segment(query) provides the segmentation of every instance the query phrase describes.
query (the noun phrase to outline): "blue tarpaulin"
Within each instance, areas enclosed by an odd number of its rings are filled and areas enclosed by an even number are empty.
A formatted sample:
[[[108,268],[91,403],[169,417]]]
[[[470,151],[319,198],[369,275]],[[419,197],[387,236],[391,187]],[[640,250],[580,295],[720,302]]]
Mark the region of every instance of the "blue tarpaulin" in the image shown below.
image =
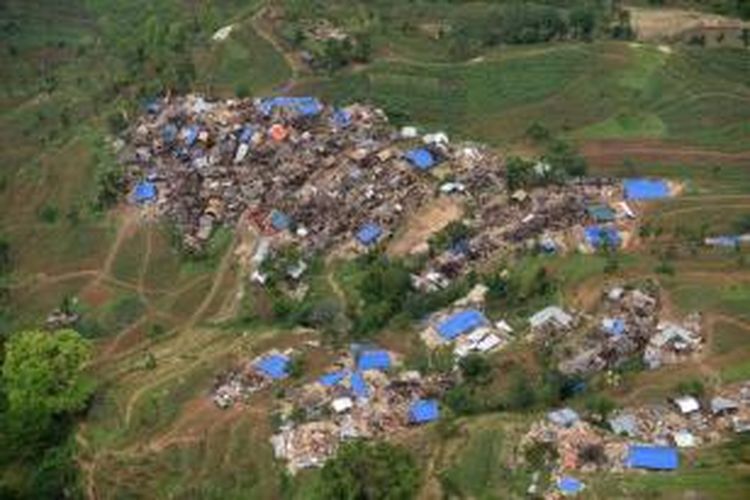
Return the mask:
[[[357,360],[357,369],[362,371],[378,369],[383,370],[390,368],[391,362],[389,352],[382,350],[369,350],[361,352]]]
[[[557,485],[559,490],[565,495],[574,495],[580,493],[584,488],[584,484],[579,480],[570,476],[565,476],[557,480]]]
[[[291,219],[286,214],[282,212],[274,209],[271,213],[270,218],[272,227],[278,231],[282,231],[288,229],[291,223]]]
[[[605,331],[609,334],[615,337],[619,337],[624,333],[625,329],[625,323],[624,319],[620,318],[605,318],[602,322],[602,326]]]
[[[197,139],[199,132],[199,127],[196,125],[191,125],[185,130],[184,135],[185,144],[189,147],[193,145]]]
[[[161,107],[160,103],[155,99],[154,99],[147,102],[146,101],[145,108],[148,114],[156,114],[160,111]]]
[[[350,380],[350,384],[352,392],[357,398],[364,398],[368,397],[369,391],[367,385],[361,372],[356,371],[351,374]]]
[[[251,125],[246,124],[242,129],[238,140],[242,143],[249,143],[253,136],[255,131]]]
[[[277,354],[269,355],[262,358],[255,364],[256,369],[267,376],[273,379],[280,379],[284,378],[288,375],[287,371],[289,362],[289,358],[285,356]]]
[[[585,229],[585,236],[586,240],[592,247],[596,248],[601,247],[607,244],[611,246],[619,246],[621,242],[621,238],[616,228],[600,226],[590,226]]]
[[[137,184],[134,191],[134,198],[136,202],[140,203],[144,203],[149,201],[153,201],[156,197],[156,189],[155,185],[151,182],[147,181],[142,181]]]
[[[382,234],[382,229],[377,224],[371,223],[367,223],[361,227],[358,231],[356,235],[357,240],[364,245],[368,246],[376,243]]]
[[[294,112],[299,115],[304,116],[314,116],[320,113],[323,109],[322,105],[315,97],[288,97],[280,96],[262,100],[259,106],[262,113],[267,116],[271,114],[274,109],[280,108]]]
[[[678,453],[675,448],[662,446],[638,445],[630,445],[625,463],[628,467],[655,470],[673,470],[677,468],[679,460]]]
[[[412,403],[409,410],[409,422],[418,424],[430,422],[437,420],[439,417],[439,410],[437,400],[430,399],[432,400],[417,400]]]
[[[665,181],[657,179],[631,178],[624,181],[625,198],[633,200],[648,200],[665,198],[670,196],[669,186]]]
[[[435,165],[436,161],[432,153],[428,150],[424,148],[418,148],[407,151],[404,156],[413,166],[419,170],[425,171],[430,169]]]
[[[331,372],[323,375],[319,378],[319,382],[323,385],[327,387],[335,386],[336,385],[343,381],[347,374],[347,371],[339,371],[335,372]]]
[[[162,130],[162,138],[166,143],[170,143],[174,142],[177,137],[178,129],[176,125],[172,123],[167,123]]]
[[[487,318],[479,311],[474,309],[470,309],[455,313],[447,318],[438,325],[437,329],[440,336],[447,340],[452,340],[461,335],[468,333],[473,330],[488,323]]]
[[[741,240],[739,236],[716,236],[718,237],[708,238],[706,243],[713,246],[717,246],[735,248],[741,244]]]
[[[349,112],[343,109],[337,109],[332,116],[332,121],[334,126],[338,128],[344,128],[349,126],[351,122],[351,116]]]

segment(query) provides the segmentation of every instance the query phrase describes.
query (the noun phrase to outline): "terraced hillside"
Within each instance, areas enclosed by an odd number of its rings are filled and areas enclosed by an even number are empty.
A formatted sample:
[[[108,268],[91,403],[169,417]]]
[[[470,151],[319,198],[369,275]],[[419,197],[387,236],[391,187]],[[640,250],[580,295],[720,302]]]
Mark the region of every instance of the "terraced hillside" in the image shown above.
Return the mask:
[[[225,97],[234,95],[313,94],[338,103],[371,101],[387,110],[393,121],[488,143],[502,152],[534,156],[541,149],[528,132],[535,124],[579,146],[594,173],[619,176],[660,176],[682,183],[683,196],[648,206],[642,225],[650,229],[632,250],[618,255],[614,271],[607,255],[529,256],[517,264],[524,290],[531,290],[540,268],[554,277],[554,298],[586,310],[604,282],[656,278],[664,288],[668,305],[676,312],[702,311],[708,329],[709,347],[699,360],[657,372],[625,371],[621,387],[602,392],[617,404],[662,401],[684,380],[699,378],[708,388],[750,378],[750,278],[745,249],[707,249],[697,244],[705,235],[732,233],[750,212],[750,53],[747,49],[664,46],[598,38],[483,48],[466,58],[456,58],[446,40],[435,41],[426,29],[396,29],[398,19],[411,21],[429,11],[432,18],[481,18],[493,2],[403,3],[377,18],[361,15],[355,27],[372,28],[373,58],[330,74],[310,71],[281,35],[284,20],[274,17],[280,2],[221,0],[204,2],[83,0],[63,2],[10,0],[0,5],[0,237],[12,263],[1,279],[0,328],[3,343],[14,332],[42,325],[48,312],[75,297],[82,319],[78,331],[94,343],[96,356],[87,370],[99,384],[93,402],[76,420],[75,430],[56,443],[57,454],[10,447],[0,455],[0,497],[53,497],[64,486],[71,496],[93,498],[314,498],[322,476],[313,469],[291,479],[273,459],[269,440],[274,424],[271,414],[280,393],[266,390],[247,403],[222,412],[206,397],[216,374],[229,365],[272,347],[301,346],[321,333],[274,320],[270,298],[249,292],[236,264],[236,252],[254,250],[258,235],[226,228],[215,235],[203,259],[189,259],[179,253],[170,224],[145,216],[117,195],[119,167],[111,143],[148,98],[167,88]],[[545,409],[541,403],[526,410],[450,417],[447,424],[414,431],[405,440],[421,467],[421,497],[515,498],[524,495],[533,471],[512,466],[514,442]],[[711,498],[740,498],[747,487],[747,442],[689,451],[678,475],[584,474],[590,498],[681,498],[685,491]],[[316,273],[312,291],[347,315],[349,304],[357,303],[357,269],[330,256]],[[490,357],[496,394],[508,392],[516,370],[535,365],[534,354],[522,347]],[[420,354],[415,325],[398,317],[373,339],[416,360]],[[326,344],[311,356],[301,381],[313,380],[336,350]],[[537,302],[496,305],[503,313],[523,318]],[[330,19],[351,19],[354,3],[331,2]],[[210,40],[216,29],[232,24],[235,29],[224,43]],[[585,393],[565,402],[582,410],[589,403]]]

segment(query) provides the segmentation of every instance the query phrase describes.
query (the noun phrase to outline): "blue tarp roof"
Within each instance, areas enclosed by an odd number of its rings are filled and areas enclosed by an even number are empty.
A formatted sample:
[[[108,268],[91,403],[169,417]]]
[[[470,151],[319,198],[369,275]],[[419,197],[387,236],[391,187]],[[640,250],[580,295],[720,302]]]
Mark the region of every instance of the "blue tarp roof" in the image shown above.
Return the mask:
[[[679,460],[678,453],[675,448],[662,446],[638,445],[630,445],[626,461],[626,466],[633,468],[639,468],[655,470],[672,470],[677,468]]]
[[[319,114],[323,108],[322,104],[314,97],[288,97],[280,96],[262,100],[259,106],[261,111],[265,115],[270,115],[274,109],[281,108],[292,111],[302,116],[313,116]]]
[[[137,184],[134,191],[134,198],[136,202],[141,203],[154,200],[156,197],[156,186],[152,182],[146,181],[142,181]]]
[[[623,318],[607,318],[602,322],[602,326],[605,331],[610,334],[617,337],[623,334],[625,330],[625,322]]]
[[[576,494],[580,492],[584,489],[584,484],[579,480],[570,476],[565,476],[557,480],[557,485],[559,490],[565,495],[572,495]]]
[[[266,356],[258,361],[254,366],[262,373],[274,379],[280,379],[284,378],[288,375],[287,371],[289,362],[289,358],[285,356],[277,354]]]
[[[487,319],[480,311],[473,309],[463,310],[450,316],[438,325],[437,330],[441,337],[448,340],[452,340],[459,336],[467,333],[481,326],[487,324]]]
[[[361,372],[356,371],[351,374],[350,380],[350,384],[352,392],[357,398],[365,398],[369,395],[369,391],[367,385]]]
[[[585,228],[585,237],[587,242],[593,247],[600,247],[606,244],[617,246],[619,246],[621,242],[621,238],[616,228],[600,226],[590,226]]]
[[[170,143],[174,142],[178,134],[178,130],[177,126],[173,123],[166,124],[162,130],[162,138],[165,142]]]
[[[254,127],[248,124],[245,124],[242,129],[239,137],[239,141],[243,143],[249,143],[252,138],[255,132]]]
[[[357,240],[364,245],[371,245],[377,242],[382,234],[382,229],[377,224],[373,223],[367,223],[360,228],[356,234]]]
[[[339,128],[344,128],[350,125],[351,121],[351,114],[347,111],[343,109],[338,109],[332,114],[332,119],[333,125]]]
[[[741,244],[740,237],[735,235],[732,236],[728,235],[723,236],[719,236],[710,238],[711,245],[716,246],[730,247],[733,248]]]
[[[186,128],[184,135],[185,139],[185,144],[190,147],[194,144],[197,139],[199,132],[199,127],[196,125],[192,125]]]
[[[409,421],[416,424],[431,422],[437,420],[439,417],[439,410],[437,401],[433,399],[428,400],[417,400],[412,403],[409,410]]]
[[[328,387],[336,385],[342,381],[346,376],[348,372],[341,370],[343,371],[331,372],[323,375],[319,378],[319,382],[323,385]]]
[[[665,181],[657,179],[633,178],[624,180],[625,198],[635,200],[648,200],[669,197],[670,193],[669,186]]]
[[[423,171],[428,170],[435,165],[436,161],[432,153],[428,150],[424,148],[418,148],[407,151],[403,156],[416,168]]]
[[[291,223],[291,220],[289,216],[282,212],[277,210],[273,210],[270,216],[271,224],[274,229],[281,231],[288,229]]]
[[[382,350],[366,350],[360,354],[357,360],[357,369],[363,371],[367,370],[380,369],[382,370],[390,368],[391,362],[389,352]]]

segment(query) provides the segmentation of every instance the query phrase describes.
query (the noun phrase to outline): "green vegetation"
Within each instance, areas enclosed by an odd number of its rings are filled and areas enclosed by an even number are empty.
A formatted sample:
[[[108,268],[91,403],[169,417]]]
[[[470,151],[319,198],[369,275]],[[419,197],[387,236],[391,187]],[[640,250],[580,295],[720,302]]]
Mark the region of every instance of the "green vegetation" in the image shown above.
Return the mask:
[[[0,464],[25,467],[19,470],[24,477],[14,484],[0,479],[0,490],[12,496],[38,498],[57,495],[62,490],[75,491],[77,474],[73,461],[73,450],[70,434],[75,416],[83,410],[90,399],[94,388],[93,383],[83,373],[83,366],[91,356],[90,346],[74,330],[61,330],[56,332],[26,331],[13,334],[5,345],[5,353],[2,369],[2,402],[0,406],[0,442],[2,449]]]
[[[414,497],[419,487],[420,474],[415,460],[408,451],[400,447],[381,442],[377,443],[368,443],[361,440],[343,444],[334,459],[328,461],[322,469],[319,498],[342,500],[349,499],[376,500],[377,499],[406,500]]]

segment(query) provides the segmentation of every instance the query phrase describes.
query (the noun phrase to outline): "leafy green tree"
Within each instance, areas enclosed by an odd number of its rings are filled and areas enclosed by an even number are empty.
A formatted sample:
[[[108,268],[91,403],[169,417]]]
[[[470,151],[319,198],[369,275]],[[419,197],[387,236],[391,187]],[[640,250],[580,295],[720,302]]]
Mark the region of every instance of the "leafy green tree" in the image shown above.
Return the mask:
[[[89,343],[73,330],[66,329],[51,333],[43,331],[24,331],[12,335],[6,345],[6,353],[2,368],[2,379],[8,405],[8,413],[12,420],[17,417],[27,431],[45,432],[53,417],[68,415],[82,410],[93,393],[93,383],[83,374],[83,367],[91,355],[91,348]]]
[[[523,188],[532,184],[534,176],[533,167],[534,166],[533,162],[528,161],[516,156],[510,156],[506,162],[506,183],[509,190],[514,191],[518,189]]]
[[[346,443],[340,448],[335,458],[328,461],[322,470],[318,498],[329,500],[404,500],[414,498],[418,490],[420,479],[419,469],[413,456],[404,448],[383,442],[367,442],[359,440]]]
[[[584,176],[588,170],[588,165],[584,157],[569,143],[562,141],[555,141],[548,149],[545,154],[545,159],[549,164],[553,170],[563,172],[570,176],[577,177]]]
[[[462,374],[465,381],[470,384],[483,385],[489,383],[492,379],[492,367],[486,357],[476,353],[471,353],[460,360],[459,365]]]

